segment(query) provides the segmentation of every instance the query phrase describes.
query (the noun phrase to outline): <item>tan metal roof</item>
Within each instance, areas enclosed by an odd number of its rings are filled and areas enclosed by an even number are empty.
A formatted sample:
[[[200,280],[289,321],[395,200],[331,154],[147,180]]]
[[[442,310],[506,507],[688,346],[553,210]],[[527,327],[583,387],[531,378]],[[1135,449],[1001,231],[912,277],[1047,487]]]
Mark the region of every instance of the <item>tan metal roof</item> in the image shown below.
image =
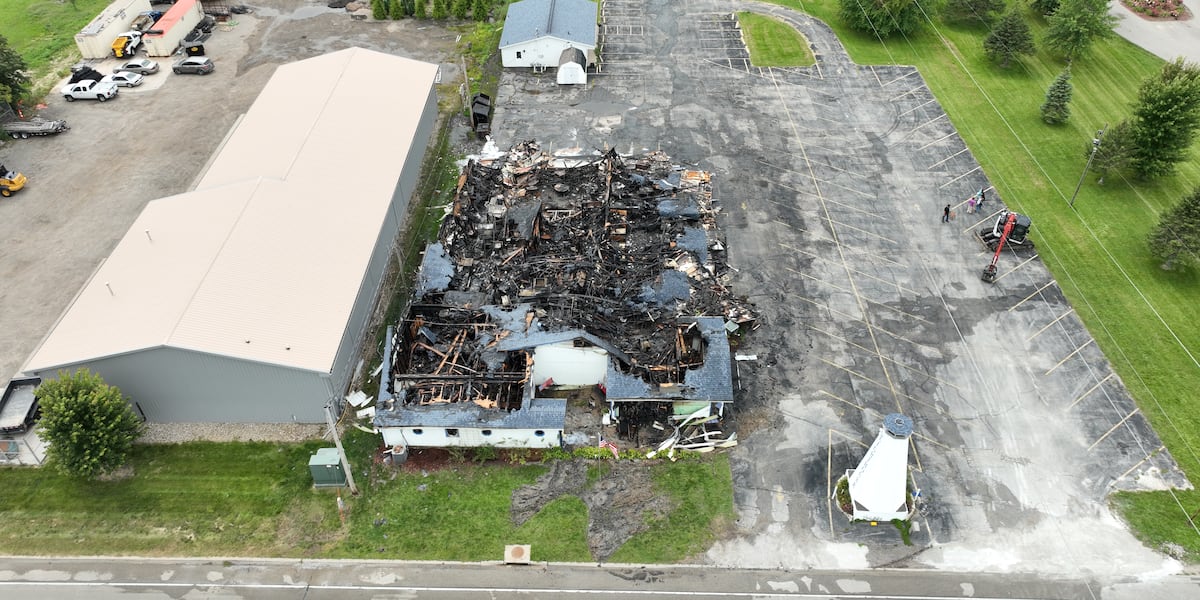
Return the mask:
[[[150,202],[27,363],[24,370],[30,373],[162,345],[321,372],[329,372],[411,145],[438,66],[357,48],[353,48],[279,67],[212,164],[195,191]]]

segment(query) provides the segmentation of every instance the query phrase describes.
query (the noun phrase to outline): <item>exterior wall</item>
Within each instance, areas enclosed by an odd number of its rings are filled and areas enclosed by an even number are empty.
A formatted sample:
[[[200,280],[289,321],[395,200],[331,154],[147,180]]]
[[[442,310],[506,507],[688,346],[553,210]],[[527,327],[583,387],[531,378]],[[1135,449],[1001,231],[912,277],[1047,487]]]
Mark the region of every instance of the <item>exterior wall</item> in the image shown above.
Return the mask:
[[[332,396],[329,379],[326,375],[173,348],[158,348],[69,366],[69,371],[84,367],[103,376],[107,382],[119,387],[146,419],[153,422],[290,422],[315,423],[324,422],[324,405]],[[56,372],[41,372],[43,379],[56,377]]]
[[[570,341],[565,343],[540,346],[534,350],[534,360],[532,374],[532,382],[539,386],[551,377],[557,385],[574,386],[589,386],[603,383],[607,374],[608,360],[607,352],[599,348],[591,347],[574,347]]]
[[[544,37],[503,48],[501,50],[503,67],[517,68],[526,67],[556,67],[564,49],[574,47],[583,50],[588,57],[589,62],[594,62],[594,47],[571,42],[551,37]]]
[[[365,273],[332,367],[330,383],[335,395],[339,396],[346,392],[353,376],[371,317],[379,303],[389,300],[380,298],[380,292],[395,241],[406,219],[410,200],[416,190],[427,145],[436,127],[437,111],[436,89],[431,87],[408,154],[404,159],[404,168],[394,190],[390,210],[382,222],[371,260]],[[366,365],[372,369],[376,365]]]
[[[116,0],[103,11],[90,23],[75,35],[76,44],[84,59],[103,59],[109,57],[112,52],[111,46],[118,35],[130,29],[135,18],[142,12],[151,10],[149,0]]]
[[[551,448],[560,446],[562,436],[562,429],[533,430],[525,429],[493,429],[457,428],[458,436],[448,436],[445,427],[381,427],[384,443],[390,446],[425,447],[472,447],[491,446],[499,448]],[[484,431],[490,431],[491,435],[484,435]],[[537,435],[538,430],[542,432],[541,436]]]
[[[582,66],[576,63],[569,63],[558,67],[556,80],[558,84],[587,84],[587,77],[586,72]]]
[[[144,39],[147,55],[155,57],[163,57],[172,55],[190,31],[199,23],[203,16],[201,4],[197,1],[192,4],[180,18],[169,29],[163,30],[163,35],[145,35]]]

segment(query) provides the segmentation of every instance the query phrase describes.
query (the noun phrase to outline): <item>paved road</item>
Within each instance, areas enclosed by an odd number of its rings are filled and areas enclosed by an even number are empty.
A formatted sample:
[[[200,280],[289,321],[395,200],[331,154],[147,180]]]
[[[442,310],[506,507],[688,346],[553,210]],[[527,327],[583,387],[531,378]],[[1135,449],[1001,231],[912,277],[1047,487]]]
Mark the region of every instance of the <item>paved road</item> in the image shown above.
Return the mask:
[[[1200,19],[1196,15],[1200,14],[1200,0],[1183,0],[1185,4],[1193,14],[1193,18],[1185,21],[1165,20],[1161,21],[1144,19],[1123,6],[1118,0],[1113,0],[1108,11],[1119,19],[1115,32],[1135,44],[1168,61],[1180,56],[1191,62],[1200,62]]]
[[[1076,599],[1095,600],[1096,596],[1083,582],[1049,580],[1007,575],[936,573],[922,571],[884,570],[867,573],[824,571],[798,572],[724,569],[709,567],[539,564],[530,566],[362,561],[109,559],[56,559],[0,558],[0,597],[9,600],[32,600],[164,598],[328,599],[405,598],[435,599],[584,598],[602,600],[637,597],[652,598],[825,598],[854,597],[880,599],[936,600],[945,598]]]

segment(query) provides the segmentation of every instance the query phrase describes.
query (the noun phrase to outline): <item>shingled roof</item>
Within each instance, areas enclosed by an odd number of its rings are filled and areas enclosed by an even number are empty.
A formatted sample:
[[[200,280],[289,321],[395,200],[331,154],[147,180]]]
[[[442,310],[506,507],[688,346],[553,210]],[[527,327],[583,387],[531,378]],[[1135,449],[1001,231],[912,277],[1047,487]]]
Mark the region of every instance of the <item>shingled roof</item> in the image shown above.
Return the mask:
[[[503,48],[545,37],[551,37],[560,39],[593,49],[597,43],[597,4],[589,0],[522,0],[509,6],[499,47]]]

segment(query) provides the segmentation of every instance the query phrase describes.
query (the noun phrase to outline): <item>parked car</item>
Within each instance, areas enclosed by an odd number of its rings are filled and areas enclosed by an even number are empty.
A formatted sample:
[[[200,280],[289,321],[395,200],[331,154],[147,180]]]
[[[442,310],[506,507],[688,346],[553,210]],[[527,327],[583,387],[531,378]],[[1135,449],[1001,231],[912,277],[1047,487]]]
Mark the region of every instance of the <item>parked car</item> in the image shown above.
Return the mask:
[[[90,80],[85,80],[68,84],[62,88],[61,92],[67,101],[71,102],[77,99],[95,99],[101,102],[105,101],[116,96],[118,92],[118,88],[116,84],[109,82]]]
[[[131,72],[146,75],[152,74],[158,72],[160,67],[157,62],[144,58],[140,58],[125,62],[114,69],[114,73],[119,72]]]
[[[175,63],[172,68],[174,73],[179,74],[198,74],[205,75],[215,71],[215,64],[208,58],[204,56],[192,56]]]
[[[123,71],[119,71],[105,77],[100,81],[105,82],[111,82],[122,87],[135,87],[141,85],[144,79],[143,75],[133,72]]]

